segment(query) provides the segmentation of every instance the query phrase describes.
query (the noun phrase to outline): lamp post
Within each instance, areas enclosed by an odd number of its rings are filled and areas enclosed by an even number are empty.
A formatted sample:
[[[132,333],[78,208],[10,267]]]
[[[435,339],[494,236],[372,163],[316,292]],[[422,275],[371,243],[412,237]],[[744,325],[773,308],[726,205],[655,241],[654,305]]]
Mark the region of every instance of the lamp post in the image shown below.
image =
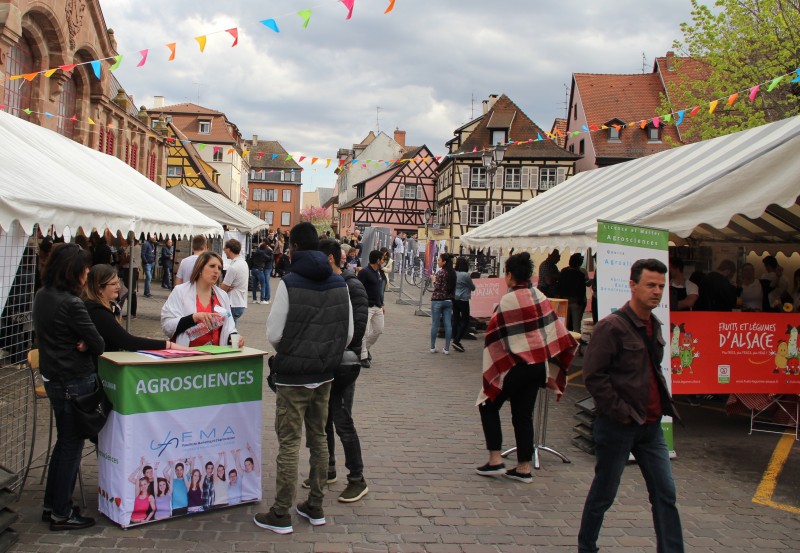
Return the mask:
[[[504,156],[507,146],[498,143],[493,149],[484,150],[481,156],[483,166],[485,168],[487,177],[488,205],[487,221],[492,218],[493,209],[492,202],[494,186],[494,177],[499,168]]]

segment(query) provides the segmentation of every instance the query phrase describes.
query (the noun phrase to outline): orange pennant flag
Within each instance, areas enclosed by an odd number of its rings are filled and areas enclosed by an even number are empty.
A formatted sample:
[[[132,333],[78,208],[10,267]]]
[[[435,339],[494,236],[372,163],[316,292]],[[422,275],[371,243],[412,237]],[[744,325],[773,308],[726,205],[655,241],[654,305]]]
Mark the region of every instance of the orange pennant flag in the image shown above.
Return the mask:
[[[647,120],[642,120],[640,123],[640,128],[643,129],[645,128],[647,124]]]
[[[318,159],[317,157],[312,157],[311,165],[314,165]]]
[[[200,48],[200,52],[203,53],[206,45],[207,37],[205,36],[199,36],[194,38],[198,43]]]
[[[390,0],[389,6],[387,8],[384,13],[387,14],[389,13],[394,9],[396,0]]]
[[[734,102],[738,99],[739,94],[738,93],[734,93],[729,96],[727,103],[728,106],[732,106]]]
[[[32,72],[34,73],[23,74],[22,76],[25,80],[30,82],[31,81],[38,75],[38,72]]]
[[[709,114],[713,114],[719,102],[719,100],[715,100],[709,104]]]
[[[228,155],[232,154],[232,153],[236,150],[232,147],[228,149],[226,153]]]
[[[169,56],[168,61],[172,61],[175,59],[176,51],[176,43],[171,43],[166,45],[169,49],[171,53],[170,58]]]

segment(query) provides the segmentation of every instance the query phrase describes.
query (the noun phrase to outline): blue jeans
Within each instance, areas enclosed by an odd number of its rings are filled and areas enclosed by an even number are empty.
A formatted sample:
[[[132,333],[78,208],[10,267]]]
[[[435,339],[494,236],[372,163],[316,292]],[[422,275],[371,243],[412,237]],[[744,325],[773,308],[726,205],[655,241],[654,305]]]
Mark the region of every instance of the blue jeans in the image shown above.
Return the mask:
[[[170,261],[167,265],[162,265],[163,269],[162,284],[163,287],[172,288],[172,266]]]
[[[363,462],[360,442],[352,416],[352,411],[356,380],[360,372],[360,365],[342,366],[336,370],[330,393],[328,417],[325,428],[327,437],[329,457],[328,464],[328,472],[335,468],[336,464],[335,455],[335,441],[334,430],[341,440],[345,458],[345,465],[349,472],[347,477],[348,481],[359,482],[363,480]]]
[[[254,302],[258,300],[258,290],[260,285],[262,297],[263,298],[264,289],[265,285],[264,278],[264,271],[260,269],[251,269],[252,285],[252,298]]]
[[[264,279],[261,291],[261,301],[269,301],[271,296],[270,281],[270,277],[272,269],[271,267],[266,267],[262,272]]]
[[[614,501],[629,454],[633,453],[643,475],[651,503],[658,553],[682,553],[684,549],[680,518],[676,505],[676,490],[672,474],[667,446],[659,423],[641,425],[620,423],[601,415],[595,421],[593,427],[596,461],[594,478],[584,506],[578,538],[579,553],[594,553],[599,550],[596,544],[605,514]]]
[[[245,310],[245,307],[231,307],[231,315],[233,319],[233,320],[235,324],[238,320],[243,314]]]
[[[452,334],[452,314],[453,308],[451,300],[434,300],[431,304],[431,315],[432,319],[431,338],[431,349],[435,349],[436,340],[438,333],[440,321],[443,317],[445,330],[445,344],[444,349],[449,350]]]
[[[151,280],[152,280],[154,264],[152,263],[143,263],[143,267],[145,275],[144,292],[145,297],[151,294],[150,290]]]
[[[84,439],[77,435],[77,425],[71,404],[65,397],[66,392],[72,395],[82,395],[94,392],[99,384],[96,375],[92,374],[84,377],[68,381],[64,384],[52,380],[44,383],[54,414],[57,432],[57,437],[49,464],[43,505],[45,509],[51,509],[53,518],[61,520],[70,517],[72,510],[72,497],[76,482],[84,446]]]

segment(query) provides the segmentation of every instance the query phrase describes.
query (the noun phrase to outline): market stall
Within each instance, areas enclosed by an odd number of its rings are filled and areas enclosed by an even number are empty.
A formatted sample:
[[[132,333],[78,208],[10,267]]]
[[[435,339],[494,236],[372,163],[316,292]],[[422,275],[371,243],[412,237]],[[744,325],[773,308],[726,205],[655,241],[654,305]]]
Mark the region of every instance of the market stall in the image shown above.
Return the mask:
[[[122,527],[258,501],[262,498],[261,463],[263,352],[250,348],[239,351],[204,356],[164,359],[133,352],[106,353],[100,358],[99,375],[114,408],[98,440],[98,487],[100,511]]]

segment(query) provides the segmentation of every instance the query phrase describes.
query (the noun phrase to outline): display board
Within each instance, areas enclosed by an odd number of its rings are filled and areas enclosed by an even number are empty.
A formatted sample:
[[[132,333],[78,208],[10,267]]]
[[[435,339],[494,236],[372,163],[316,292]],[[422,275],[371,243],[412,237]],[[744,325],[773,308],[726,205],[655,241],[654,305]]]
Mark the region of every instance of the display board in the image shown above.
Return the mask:
[[[673,312],[671,316],[670,359],[674,394],[738,394],[755,393],[778,394],[800,394],[800,357],[798,353],[798,330],[800,326],[800,314],[793,313],[713,312]]]
[[[98,449],[99,511],[122,527],[256,501],[262,498],[261,476],[263,352],[246,347],[241,353],[167,360],[155,360],[140,354],[124,352],[106,354],[99,359],[99,375],[114,409],[99,436]]]

